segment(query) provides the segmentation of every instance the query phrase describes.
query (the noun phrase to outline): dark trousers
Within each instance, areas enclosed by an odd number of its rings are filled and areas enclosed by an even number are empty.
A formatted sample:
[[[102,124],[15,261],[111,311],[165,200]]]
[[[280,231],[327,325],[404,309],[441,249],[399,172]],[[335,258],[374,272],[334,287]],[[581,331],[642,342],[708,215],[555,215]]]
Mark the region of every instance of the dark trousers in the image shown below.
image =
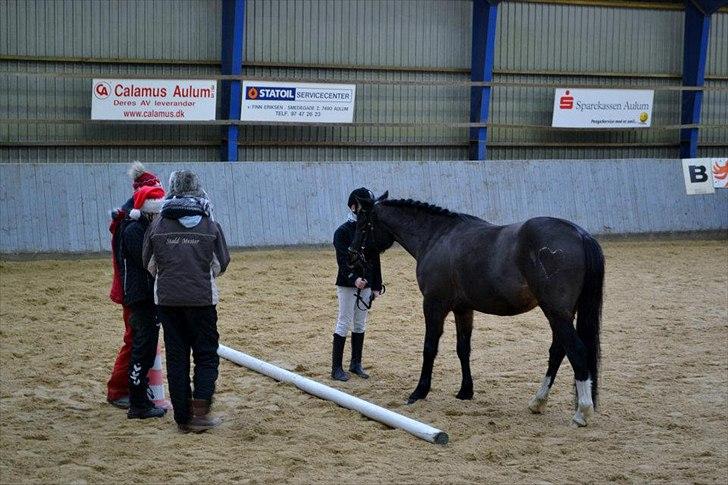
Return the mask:
[[[132,341],[128,372],[130,405],[135,408],[146,408],[154,405],[149,396],[148,371],[154,364],[158,344],[159,326],[156,315],[156,306],[150,302],[137,304],[132,306],[129,322],[132,332]]]
[[[217,330],[217,314],[215,306],[193,307],[180,307],[158,306],[158,315],[163,327],[166,353],[167,373],[170,396],[174,411],[174,418],[177,423],[186,424],[191,420],[189,398],[212,400],[218,375],[219,358],[217,352],[219,337]],[[190,387],[190,350],[194,360],[193,392]]]

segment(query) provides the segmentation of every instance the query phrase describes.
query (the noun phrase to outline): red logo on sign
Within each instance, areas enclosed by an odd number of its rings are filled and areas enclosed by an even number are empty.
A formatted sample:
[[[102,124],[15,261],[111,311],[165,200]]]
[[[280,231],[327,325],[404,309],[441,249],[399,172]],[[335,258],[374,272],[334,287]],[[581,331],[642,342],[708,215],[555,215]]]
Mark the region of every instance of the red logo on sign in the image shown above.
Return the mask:
[[[728,159],[722,166],[718,161],[713,163],[712,170],[714,178],[718,180],[724,187],[728,188]]]
[[[103,99],[107,98],[110,94],[110,87],[107,83],[103,82],[99,82],[95,87],[94,90],[94,94],[97,98],[102,99]]]
[[[255,87],[251,87],[248,91],[248,99],[256,99],[258,96],[258,92],[256,88]]]
[[[570,95],[569,89],[568,91],[567,89],[564,96],[560,97],[559,104],[559,108],[562,109],[573,109],[574,103],[574,97]]]

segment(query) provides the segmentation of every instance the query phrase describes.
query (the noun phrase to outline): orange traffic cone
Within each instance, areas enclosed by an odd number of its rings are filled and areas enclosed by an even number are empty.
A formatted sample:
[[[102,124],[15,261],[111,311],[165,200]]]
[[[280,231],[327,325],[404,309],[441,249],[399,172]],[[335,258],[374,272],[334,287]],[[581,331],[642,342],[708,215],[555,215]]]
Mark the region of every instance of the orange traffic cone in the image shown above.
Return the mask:
[[[162,358],[160,345],[158,345],[157,352],[153,367],[148,371],[149,387],[150,391],[152,394],[151,398],[157,408],[171,409],[171,404],[165,397],[164,375],[162,367]]]

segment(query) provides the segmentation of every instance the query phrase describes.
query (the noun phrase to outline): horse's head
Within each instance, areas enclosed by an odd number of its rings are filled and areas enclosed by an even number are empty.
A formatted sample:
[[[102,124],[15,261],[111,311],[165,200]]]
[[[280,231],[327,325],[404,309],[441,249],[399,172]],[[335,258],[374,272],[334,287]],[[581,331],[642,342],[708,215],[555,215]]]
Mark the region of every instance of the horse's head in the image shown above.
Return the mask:
[[[376,211],[376,206],[388,198],[388,191],[375,200],[367,198],[357,198],[359,209],[357,213],[357,221],[354,238],[348,250],[350,266],[363,265],[367,265],[370,257],[382,252],[392,246],[394,239],[393,235],[379,223]]]

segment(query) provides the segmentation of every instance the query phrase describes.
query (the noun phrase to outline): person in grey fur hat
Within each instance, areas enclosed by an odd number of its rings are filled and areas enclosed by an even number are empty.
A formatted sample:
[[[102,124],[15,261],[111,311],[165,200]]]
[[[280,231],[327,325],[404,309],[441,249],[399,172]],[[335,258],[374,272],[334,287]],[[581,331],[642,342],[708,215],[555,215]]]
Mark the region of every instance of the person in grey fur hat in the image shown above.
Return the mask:
[[[207,193],[203,190],[197,174],[191,171],[183,170],[172,172],[169,179],[169,197],[196,197],[207,198]]]
[[[219,359],[217,353],[218,341],[216,305],[219,299],[215,278],[223,274],[229,264],[230,258],[222,228],[211,218],[211,206],[196,174],[190,170],[174,171],[169,180],[169,194],[158,217],[151,224],[144,239],[143,264],[155,278],[154,296],[159,318],[163,326],[167,360],[167,376],[175,420],[181,432],[201,432],[221,424],[220,418],[211,416],[210,409],[218,375]],[[190,385],[190,351],[194,357],[194,390]]]
[[[169,208],[168,212],[180,210],[181,208],[192,209],[197,206],[209,217],[214,221],[214,217],[212,213],[212,205],[208,198],[207,194],[203,188],[196,173],[186,170],[172,172],[170,176],[168,198],[174,200],[165,204]]]

